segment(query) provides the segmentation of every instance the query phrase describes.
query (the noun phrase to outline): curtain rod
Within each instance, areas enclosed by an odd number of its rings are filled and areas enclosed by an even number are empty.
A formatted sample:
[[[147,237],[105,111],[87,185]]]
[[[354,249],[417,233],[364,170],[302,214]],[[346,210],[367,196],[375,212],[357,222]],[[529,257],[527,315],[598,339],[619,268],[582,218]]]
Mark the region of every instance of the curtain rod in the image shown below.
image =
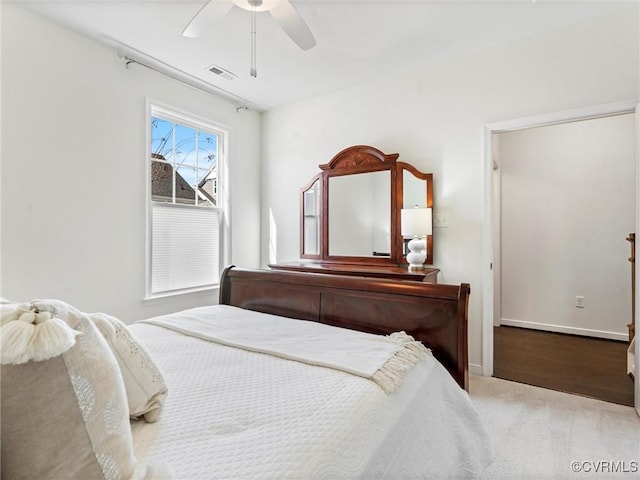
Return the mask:
[[[174,68],[168,66],[164,68],[152,65],[149,63],[131,57],[119,51],[117,55],[124,63],[127,70],[130,64],[136,64],[161,74],[209,94],[214,94],[231,103],[236,107],[236,113],[240,110],[249,110],[249,106],[243,103],[244,100],[222,89],[209,85],[193,77],[187,76],[187,74],[169,72]],[[242,102],[237,101],[242,100]]]

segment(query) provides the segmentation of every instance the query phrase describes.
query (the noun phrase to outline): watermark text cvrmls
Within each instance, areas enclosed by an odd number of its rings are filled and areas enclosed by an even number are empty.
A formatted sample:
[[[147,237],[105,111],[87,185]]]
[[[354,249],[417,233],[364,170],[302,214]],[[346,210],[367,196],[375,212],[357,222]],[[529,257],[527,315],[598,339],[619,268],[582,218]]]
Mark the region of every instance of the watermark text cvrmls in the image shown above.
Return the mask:
[[[573,472],[600,473],[636,473],[640,471],[640,461],[600,460],[588,460],[586,461],[575,461],[571,462],[571,469]]]

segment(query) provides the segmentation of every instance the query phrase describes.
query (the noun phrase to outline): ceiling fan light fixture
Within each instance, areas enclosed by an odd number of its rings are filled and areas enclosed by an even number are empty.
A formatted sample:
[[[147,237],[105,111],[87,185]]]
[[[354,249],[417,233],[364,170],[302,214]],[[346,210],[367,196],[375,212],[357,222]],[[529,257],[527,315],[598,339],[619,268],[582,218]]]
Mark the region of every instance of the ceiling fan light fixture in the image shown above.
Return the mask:
[[[248,11],[263,12],[268,11],[276,7],[280,3],[280,0],[233,0],[233,4],[243,9]]]

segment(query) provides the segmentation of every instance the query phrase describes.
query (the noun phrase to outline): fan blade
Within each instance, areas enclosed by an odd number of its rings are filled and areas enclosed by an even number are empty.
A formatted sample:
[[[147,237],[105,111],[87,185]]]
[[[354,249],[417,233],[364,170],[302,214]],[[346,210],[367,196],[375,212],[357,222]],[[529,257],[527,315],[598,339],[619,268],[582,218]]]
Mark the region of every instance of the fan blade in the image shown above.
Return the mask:
[[[269,10],[272,16],[285,32],[301,49],[306,51],[316,45],[316,41],[304,20],[292,4],[287,0],[281,0],[275,7]]]
[[[185,28],[182,34],[184,37],[195,38],[200,37],[215,21],[225,15],[230,10],[233,5],[232,1],[209,0],[196,14]]]

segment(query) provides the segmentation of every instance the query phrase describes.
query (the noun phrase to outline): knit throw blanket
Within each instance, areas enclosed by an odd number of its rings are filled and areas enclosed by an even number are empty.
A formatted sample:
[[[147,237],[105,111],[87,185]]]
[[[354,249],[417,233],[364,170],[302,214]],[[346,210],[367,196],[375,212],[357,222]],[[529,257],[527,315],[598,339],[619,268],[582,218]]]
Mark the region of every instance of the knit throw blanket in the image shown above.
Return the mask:
[[[369,379],[376,383],[387,393],[394,391],[401,383],[410,368],[426,356],[432,354],[425,346],[404,332],[397,332],[387,336],[370,334],[309,321],[297,320],[242,309],[225,305],[214,305],[152,318],[140,322],[156,325],[205,340],[229,346],[338,370]]]

